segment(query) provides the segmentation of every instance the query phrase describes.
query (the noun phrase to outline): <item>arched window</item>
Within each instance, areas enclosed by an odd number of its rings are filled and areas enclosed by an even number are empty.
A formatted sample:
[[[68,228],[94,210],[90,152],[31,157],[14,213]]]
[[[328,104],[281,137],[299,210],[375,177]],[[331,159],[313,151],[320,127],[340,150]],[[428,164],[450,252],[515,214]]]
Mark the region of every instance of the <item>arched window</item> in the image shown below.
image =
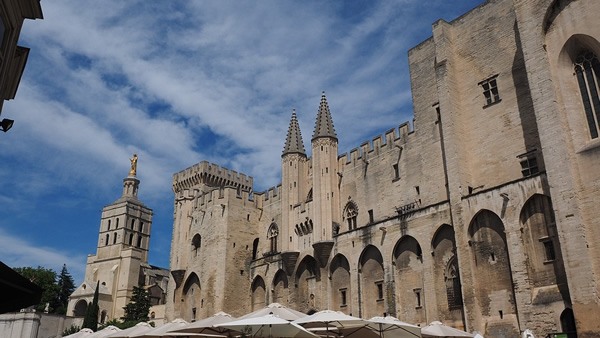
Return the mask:
[[[135,219],[132,219],[131,222],[131,228],[133,231],[135,223]]]
[[[272,223],[269,228],[267,236],[270,241],[270,252],[272,253],[276,253],[278,252],[277,247],[277,241],[279,232],[278,227],[276,223]]]
[[[358,209],[356,203],[354,203],[351,199],[346,205],[345,209],[344,210],[344,216],[348,224],[348,230],[352,230],[357,228],[357,221]]]
[[[194,256],[197,256],[199,250],[201,246],[201,237],[199,234],[195,234],[192,240],[192,249],[194,253]]]
[[[109,234],[106,234],[106,236],[105,245],[109,245]]]
[[[117,235],[116,231],[113,235],[113,244],[116,244],[117,239]]]
[[[600,76],[600,62],[598,58],[593,52],[586,50],[579,54],[575,60],[574,65],[575,73],[578,83],[588,125],[590,133],[592,139],[598,138],[600,129],[600,98],[598,92]]]
[[[139,223],[139,227],[138,231],[142,233],[143,233],[143,229],[144,223],[140,221]]]
[[[138,235],[137,240],[137,247],[140,248],[142,243],[142,236],[140,235]]]
[[[119,218],[116,218],[116,221],[115,228],[118,229],[119,223]]]
[[[107,312],[108,311],[104,310],[101,312],[101,316],[100,323],[104,324],[106,320],[107,316]]]
[[[129,238],[128,244],[131,246],[133,242],[133,234],[131,234],[130,233]]]
[[[253,260],[257,258],[258,251],[259,239],[260,238],[256,238],[253,242],[253,247],[252,258]]]
[[[111,221],[109,218],[108,223],[107,230],[110,230],[111,226]]]

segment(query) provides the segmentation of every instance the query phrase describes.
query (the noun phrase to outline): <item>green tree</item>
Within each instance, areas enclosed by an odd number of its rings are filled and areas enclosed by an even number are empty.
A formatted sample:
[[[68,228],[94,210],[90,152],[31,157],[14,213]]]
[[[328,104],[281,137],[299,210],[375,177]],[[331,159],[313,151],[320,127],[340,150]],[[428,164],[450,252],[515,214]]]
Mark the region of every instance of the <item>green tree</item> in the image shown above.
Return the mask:
[[[99,308],[98,304],[99,290],[99,282],[98,280],[96,287],[93,298],[92,303],[88,305],[82,326],[82,328],[88,328],[92,330],[92,331],[96,331],[98,327],[98,318]]]
[[[69,296],[72,294],[75,289],[74,281],[72,277],[69,273],[66,267],[66,264],[64,264],[61,271],[60,275],[58,276],[57,285],[58,292],[53,304],[52,305],[55,313],[63,315],[66,314]]]
[[[32,282],[42,288],[43,290],[41,301],[39,304],[35,305],[35,309],[40,312],[44,311],[47,303],[51,305],[49,312],[53,312],[54,308],[51,307],[54,304],[58,294],[58,286],[56,282],[56,272],[51,269],[47,269],[40,266],[36,268],[28,267],[22,267],[14,268],[18,273],[27,278]]]
[[[131,298],[129,303],[124,307],[125,314],[122,318],[125,322],[132,321],[138,322],[145,321],[149,320],[148,316],[151,305],[150,297],[147,291],[141,287],[135,286],[133,289],[133,294]]]

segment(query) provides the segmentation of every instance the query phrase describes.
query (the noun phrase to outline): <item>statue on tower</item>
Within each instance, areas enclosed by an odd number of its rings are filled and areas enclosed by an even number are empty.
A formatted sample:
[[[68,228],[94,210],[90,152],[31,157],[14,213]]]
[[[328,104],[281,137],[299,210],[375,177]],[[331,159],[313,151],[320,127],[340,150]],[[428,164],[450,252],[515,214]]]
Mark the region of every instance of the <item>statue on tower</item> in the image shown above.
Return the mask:
[[[130,160],[131,164],[131,168],[129,172],[129,176],[136,176],[137,168],[137,162],[138,158],[137,154],[133,154],[133,156]]]

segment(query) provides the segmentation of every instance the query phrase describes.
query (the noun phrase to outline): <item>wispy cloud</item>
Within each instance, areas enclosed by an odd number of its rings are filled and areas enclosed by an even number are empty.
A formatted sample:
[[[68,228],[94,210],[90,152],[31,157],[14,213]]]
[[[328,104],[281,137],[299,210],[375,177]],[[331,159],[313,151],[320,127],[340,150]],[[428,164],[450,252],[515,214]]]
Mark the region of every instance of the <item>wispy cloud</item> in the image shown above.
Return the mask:
[[[0,213],[4,220],[0,228],[15,234],[22,228],[42,230],[28,235],[29,247],[48,247],[53,233],[76,233],[92,242],[96,241],[101,207],[118,198],[121,178],[126,175],[131,154],[138,153],[142,200],[156,211],[152,243],[162,250],[161,265],[167,265],[172,219],[171,175],[204,159],[255,176],[256,191],[279,183],[280,157],[292,108],[296,108],[308,150],[321,90],[327,93],[342,151],[347,151],[379,133],[410,119],[412,112],[406,50],[430,35],[430,23],[441,16],[456,16],[483,0],[470,0],[459,3],[435,0],[426,3],[414,1],[335,2],[304,1],[300,2],[264,1],[257,2],[217,1],[187,2],[109,1],[95,2],[67,0],[42,3],[45,20],[25,22],[21,43],[32,48],[16,100],[5,103],[3,115],[16,119],[15,127],[1,139],[5,145],[0,158],[7,166],[0,169],[0,177],[7,185],[0,193],[5,208]]]

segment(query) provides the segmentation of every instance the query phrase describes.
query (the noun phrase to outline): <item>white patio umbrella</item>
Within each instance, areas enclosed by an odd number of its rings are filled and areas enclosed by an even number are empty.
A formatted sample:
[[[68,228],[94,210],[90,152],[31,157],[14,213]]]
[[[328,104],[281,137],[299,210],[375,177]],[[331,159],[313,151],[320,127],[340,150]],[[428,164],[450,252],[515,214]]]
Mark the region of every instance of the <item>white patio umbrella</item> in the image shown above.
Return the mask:
[[[302,318],[295,320],[294,323],[298,324],[311,331],[325,331],[328,338],[331,334],[338,335],[344,331],[343,335],[347,336],[351,335],[353,330],[358,330],[366,326],[368,322],[360,318],[347,315],[339,311],[323,310]]]
[[[134,326],[115,333],[113,333],[107,336],[107,338],[130,338],[148,331],[154,329],[149,323],[145,322],[140,322]]]
[[[115,326],[109,325],[101,330],[97,331],[91,335],[85,337],[90,338],[104,338],[114,333],[122,331],[121,329]]]
[[[214,326],[224,328],[236,331],[240,333],[254,337],[284,337],[307,338],[318,338],[318,336],[306,330],[301,326],[282,318],[270,314],[266,316],[247,318],[220,324]]]
[[[192,333],[195,335],[203,336],[226,335],[228,330],[227,328],[217,327],[214,325],[226,323],[235,320],[235,318],[228,314],[223,312],[218,312],[212,316],[196,321],[185,326],[181,328],[168,332],[171,333]]]
[[[84,328],[79,331],[73,334],[63,337],[64,338],[79,338],[88,337],[95,332],[88,328]]]
[[[425,337],[473,337],[474,335],[470,333],[445,325],[438,321],[434,321],[429,324],[421,329],[422,336]]]
[[[167,337],[169,336],[168,332],[182,328],[189,324],[188,322],[179,318],[172,321],[173,322],[166,323],[156,328],[143,332],[139,334],[132,335],[129,337],[137,337],[156,338]]]
[[[381,338],[392,338],[390,337],[399,338],[408,338],[421,337],[421,328],[418,326],[400,321],[400,320],[392,316],[388,316],[384,317],[378,316],[379,317],[374,317],[368,320],[367,328],[368,327],[378,333]]]
[[[285,306],[279,303],[272,303],[264,308],[255,311],[240,317],[237,319],[244,319],[248,318],[261,317],[266,315],[271,314],[290,321],[298,319],[306,316],[306,314],[295,310]]]

